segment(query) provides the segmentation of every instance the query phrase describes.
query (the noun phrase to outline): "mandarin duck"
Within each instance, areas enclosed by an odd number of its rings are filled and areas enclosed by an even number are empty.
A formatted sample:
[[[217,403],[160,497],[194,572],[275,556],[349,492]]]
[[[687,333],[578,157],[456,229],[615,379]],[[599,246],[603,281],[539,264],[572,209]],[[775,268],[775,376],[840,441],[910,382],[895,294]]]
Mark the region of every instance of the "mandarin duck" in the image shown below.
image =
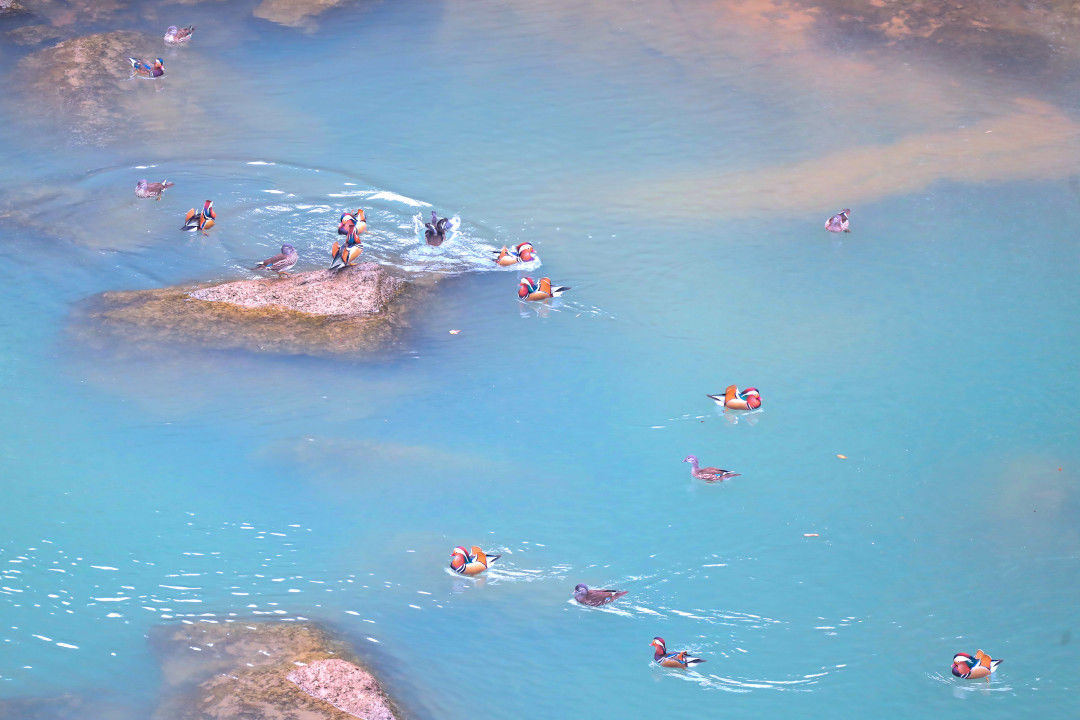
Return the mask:
[[[709,467],[699,468],[699,462],[696,456],[690,455],[685,458],[684,462],[691,464],[690,473],[692,477],[712,483],[713,482],[721,481],[741,475],[738,473],[714,467]]]
[[[546,277],[541,278],[538,283],[530,277],[525,277],[520,280],[518,293],[520,299],[530,301],[538,301],[561,296],[566,291],[571,288],[562,286],[552,286],[550,278]]]
[[[425,224],[425,240],[429,245],[437,247],[446,239],[446,235],[449,228],[449,219],[445,218],[439,218],[436,212],[432,209],[431,214],[431,221]]]
[[[279,277],[290,274],[287,272],[298,262],[298,254],[294,247],[288,244],[281,245],[280,253],[257,264],[253,269],[267,269],[278,273]]]
[[[740,392],[736,385],[729,385],[723,394],[706,395],[717,404],[727,409],[744,410],[754,410],[760,407],[762,403],[759,391],[753,387],[749,387]]]
[[[654,662],[664,667],[685,669],[697,664],[705,662],[705,660],[691,656],[685,651],[674,653],[667,653],[664,639],[656,636],[650,645],[655,648],[654,657]]]
[[[177,45],[186,43],[191,39],[195,26],[190,26],[179,28],[176,26],[170,26],[167,30],[164,36],[164,43],[172,45]]]
[[[609,604],[626,595],[628,591],[613,590],[605,589],[590,589],[586,584],[578,584],[574,590],[573,597],[578,603],[589,606],[597,607]]]
[[[175,184],[167,180],[160,182],[149,183],[145,178],[138,181],[135,190],[135,195],[140,198],[153,198],[156,200],[160,200],[162,192]]]
[[[206,200],[202,210],[197,211],[193,208],[186,212],[184,224],[181,228],[182,231],[189,232],[199,231],[206,236],[208,230],[213,227],[216,221],[216,212],[213,207],[213,200]]]
[[[849,225],[849,220],[848,216],[851,210],[846,208],[829,218],[824,227],[827,231],[835,233],[846,232],[850,232]]]
[[[128,60],[131,64],[133,73],[139,77],[152,78],[161,77],[164,73],[164,66],[162,58],[157,58],[151,63],[146,62],[138,59],[129,57]]]
[[[986,678],[988,682],[991,675],[995,672],[1002,659],[993,659],[981,650],[977,650],[975,656],[965,653],[958,653],[954,655],[951,671],[953,675],[965,679],[979,679]]]
[[[491,251],[498,254],[494,261],[497,265],[504,266],[508,266],[520,263],[526,263],[537,259],[533,245],[527,242],[523,242],[515,246],[513,250],[508,249],[505,245],[500,251]]]
[[[350,233],[344,242],[335,240],[331,249],[332,263],[328,269],[335,270],[355,265],[362,252],[362,247],[358,238],[354,233]]]
[[[461,545],[452,550],[450,568],[455,572],[463,575],[474,576],[486,571],[491,563],[500,558],[501,554],[487,554],[479,546],[472,546],[470,551]]]
[[[355,229],[357,235],[361,234],[367,230],[366,214],[363,209],[358,208],[354,213],[345,212],[340,216],[338,229],[337,231],[339,235],[351,235]]]

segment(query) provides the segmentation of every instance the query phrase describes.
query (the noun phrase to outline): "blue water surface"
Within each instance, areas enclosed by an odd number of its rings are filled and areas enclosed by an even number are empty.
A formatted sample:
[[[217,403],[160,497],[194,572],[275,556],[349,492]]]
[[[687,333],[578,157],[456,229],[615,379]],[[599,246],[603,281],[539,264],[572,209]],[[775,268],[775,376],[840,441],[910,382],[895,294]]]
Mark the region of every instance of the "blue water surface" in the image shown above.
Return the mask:
[[[88,693],[145,718],[162,682],[145,635],[161,622],[312,618],[349,637],[412,718],[616,716],[849,718],[867,711],[895,716],[1066,717],[1077,712],[1074,635],[1080,638],[1077,327],[1080,197],[1068,174],[1044,166],[959,179],[940,173],[890,191],[808,207],[798,188],[768,190],[768,210],[715,202],[715,188],[758,171],[990,119],[1020,91],[1007,77],[878,47],[806,45],[796,62],[849,63],[884,73],[907,64],[910,86],[852,88],[845,106],[790,70],[767,37],[711,38],[703,23],[723,6],[616,5],[610,14],[565,2],[403,2],[334,7],[299,30],[251,17],[252,3],[165,4],[123,26],[156,35],[170,23],[198,25],[192,46],[167,51],[166,93],[199,84],[187,113],[166,133],[139,125],[92,143],[71,140],[60,117],[25,118],[14,74],[3,77],[0,113],[13,132],[0,137],[5,215],[0,221],[0,488],[0,697]],[[372,216],[365,257],[406,269],[446,273],[389,356],[329,358],[187,348],[88,350],[78,309],[99,292],[252,276],[249,267],[289,241],[301,251],[300,271],[324,266],[339,213],[362,203]],[[488,267],[486,248],[534,242],[546,276],[572,288],[562,302],[545,308],[517,302],[518,273]],[[474,543],[504,554],[484,579],[469,582],[446,572],[450,548]],[[991,684],[957,682],[948,672],[953,653],[980,648],[1006,660]],[[435,251],[417,239],[412,218],[433,208],[462,219],[461,236]],[[762,412],[725,415],[704,396],[733,383],[762,390]],[[651,665],[653,636],[708,660],[683,674]],[[951,83],[958,99],[950,110],[904,113],[904,95]],[[184,210],[213,196],[220,220],[207,238],[177,232]],[[612,608],[588,611],[569,601],[576,582],[630,591]],[[681,461],[687,454],[743,474],[721,485],[693,481]],[[133,198],[138,177],[176,181],[159,203]],[[821,224],[845,203],[853,206],[851,235],[827,235]],[[28,49],[5,43],[2,56],[12,67]],[[824,185],[852,170],[842,165],[820,173]],[[957,141],[957,164],[982,168]],[[217,68],[213,77],[185,77],[193,66]],[[700,197],[674,180],[701,178]]]

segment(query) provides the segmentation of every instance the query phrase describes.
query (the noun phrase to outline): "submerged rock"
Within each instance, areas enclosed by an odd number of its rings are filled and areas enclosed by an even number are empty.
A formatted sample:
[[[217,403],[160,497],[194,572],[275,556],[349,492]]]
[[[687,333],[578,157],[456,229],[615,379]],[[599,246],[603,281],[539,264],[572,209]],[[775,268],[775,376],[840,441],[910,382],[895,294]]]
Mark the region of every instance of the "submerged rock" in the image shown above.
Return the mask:
[[[350,2],[352,0],[263,0],[252,12],[256,16],[279,24],[296,27],[302,27],[308,24],[313,17],[331,8]]]
[[[294,274],[284,278],[242,280],[198,287],[182,287],[105,293],[92,300],[83,317],[76,317],[75,329],[86,334],[86,341],[112,346],[117,340],[131,344],[192,343],[209,347],[304,354],[335,354],[377,350],[391,346],[404,325],[407,291],[424,282],[408,281],[373,262],[342,271],[321,270]]]
[[[136,32],[119,31],[75,37],[30,54],[19,62],[16,71],[16,85],[28,102],[26,110],[29,117],[64,117],[66,127],[77,140],[90,141],[111,137],[126,137],[132,134],[134,125],[144,131],[168,132],[176,120],[197,109],[184,102],[181,93],[169,93],[163,79],[153,80],[133,79],[127,57],[154,57],[161,54],[160,40]]]
[[[345,720],[356,717],[366,720],[395,720],[393,705],[372,675],[357,664],[347,647],[316,625],[290,622],[240,622],[223,624],[172,625],[159,628],[150,638],[159,657],[167,693],[153,720],[235,720],[246,717],[262,720]]]

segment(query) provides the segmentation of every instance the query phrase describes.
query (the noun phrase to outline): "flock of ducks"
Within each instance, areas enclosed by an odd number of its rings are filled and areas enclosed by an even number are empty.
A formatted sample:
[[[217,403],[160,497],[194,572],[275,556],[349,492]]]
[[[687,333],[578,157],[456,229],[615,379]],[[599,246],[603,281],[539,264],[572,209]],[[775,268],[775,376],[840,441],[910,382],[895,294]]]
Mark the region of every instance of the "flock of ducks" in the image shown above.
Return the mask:
[[[340,216],[337,232],[345,240],[335,240],[331,248],[331,270],[339,270],[355,265],[362,252],[361,237],[368,229],[366,213],[361,207],[354,212],[345,212]],[[502,555],[487,552],[475,545],[468,548],[458,545],[451,552],[450,570],[458,574],[473,577],[483,573]],[[953,659],[951,671],[954,676],[965,679],[989,679],[1001,662],[979,649],[975,654],[957,653]],[[722,394],[711,394],[707,396],[726,410],[756,411],[762,403],[759,391],[752,386],[740,391],[736,385],[729,385]],[[655,637],[650,644],[654,651],[653,661],[662,668],[687,669],[706,661],[685,651],[669,652],[663,637]],[[519,282],[518,297],[526,301],[543,301],[558,297],[571,288],[553,285],[550,278],[523,277]],[[589,607],[599,607],[613,603],[629,591],[591,588],[579,583],[573,590],[574,601]],[[504,247],[494,252],[494,263],[505,268],[537,259],[534,245],[523,241],[512,248]],[[207,200],[201,210],[191,209],[186,213],[182,230],[205,234],[215,224],[217,216],[211,200]],[[254,269],[265,269],[285,277],[298,261],[300,256],[291,244],[281,245],[279,254],[259,262]],[[716,467],[700,467],[697,456],[688,455],[683,462],[690,464],[690,477],[710,483],[721,482],[741,474]],[[424,238],[429,245],[437,247],[444,242],[452,228],[449,218],[440,218],[433,209],[429,222],[424,222]],[[164,61],[160,58],[149,61],[128,57],[134,76],[156,78],[165,75]],[[151,183],[141,178],[135,188],[136,197],[160,200],[163,192],[175,184],[167,180]],[[850,233],[849,208],[844,208],[825,221],[825,230],[834,233]],[[163,39],[169,45],[181,45],[191,40],[195,27],[170,26]]]

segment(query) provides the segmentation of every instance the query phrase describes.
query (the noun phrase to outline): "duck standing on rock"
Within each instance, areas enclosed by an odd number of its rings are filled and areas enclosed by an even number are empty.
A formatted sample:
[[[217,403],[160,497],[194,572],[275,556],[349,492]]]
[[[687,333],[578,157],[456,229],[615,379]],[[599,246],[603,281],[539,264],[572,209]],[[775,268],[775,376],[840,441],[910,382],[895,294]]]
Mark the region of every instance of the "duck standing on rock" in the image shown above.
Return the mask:
[[[340,216],[338,229],[337,231],[339,235],[350,235],[354,233],[358,235],[366,232],[367,227],[366,218],[366,212],[362,209],[358,208],[354,213],[345,212]]]
[[[829,218],[825,225],[826,230],[833,233],[850,232],[849,225],[849,220],[848,216],[851,210],[846,208]]]
[[[528,242],[523,242],[515,246],[513,250],[508,249],[505,245],[500,251],[491,251],[498,254],[494,261],[497,265],[504,266],[509,266],[520,263],[526,263],[537,259],[533,245]]]
[[[468,551],[463,545],[453,548],[450,567],[456,573],[469,576],[475,576],[487,570],[490,564],[502,556],[498,554],[487,554],[479,546],[473,546]]]
[[[518,294],[520,299],[530,301],[538,301],[558,297],[571,288],[563,286],[552,286],[550,278],[546,277],[541,278],[538,283],[530,277],[521,278]]]
[[[186,213],[184,224],[181,228],[182,231],[193,232],[197,230],[206,236],[208,230],[213,227],[216,221],[216,212],[213,207],[213,200],[206,200],[203,209],[197,212],[193,207]]]
[[[283,277],[289,274],[288,271],[298,262],[298,253],[292,245],[285,244],[281,246],[280,253],[257,264],[253,269],[267,269],[278,273],[278,277]]]
[[[655,637],[651,644],[654,649],[654,662],[664,667],[686,669],[694,665],[706,662],[703,659],[689,656],[687,652],[683,651],[675,653],[667,653],[664,639],[660,637]]]
[[[134,74],[140,77],[149,78],[156,78],[164,75],[164,66],[162,58],[157,58],[151,63],[146,62],[138,59],[129,57],[128,60],[130,62]]]
[[[329,269],[334,270],[350,266],[355,264],[362,252],[361,240],[359,236],[367,230],[366,213],[361,208],[354,213],[343,213],[339,222],[338,233],[347,236],[344,241],[335,241],[331,249],[332,263]]]
[[[189,26],[181,28],[177,26],[170,26],[167,30],[164,36],[164,43],[172,45],[178,45],[187,43],[191,39],[195,26]]]
[[[737,473],[730,471],[714,467],[708,467],[700,468],[697,456],[690,455],[685,458],[684,463],[691,463],[691,468],[690,473],[692,477],[712,483],[713,482],[721,481],[741,475]]]
[[[449,219],[445,218],[439,218],[436,212],[432,209],[431,214],[431,222],[425,224],[425,239],[428,244],[435,247],[439,246],[445,241],[449,223]]]
[[[575,588],[573,595],[576,601],[581,604],[593,607],[598,607],[609,604],[626,595],[628,591],[613,590],[605,589],[592,589],[584,584],[578,584]]]
[[[135,190],[135,195],[140,198],[153,198],[156,200],[160,200],[162,192],[175,184],[167,180],[160,182],[149,183],[146,178],[138,180]]]

